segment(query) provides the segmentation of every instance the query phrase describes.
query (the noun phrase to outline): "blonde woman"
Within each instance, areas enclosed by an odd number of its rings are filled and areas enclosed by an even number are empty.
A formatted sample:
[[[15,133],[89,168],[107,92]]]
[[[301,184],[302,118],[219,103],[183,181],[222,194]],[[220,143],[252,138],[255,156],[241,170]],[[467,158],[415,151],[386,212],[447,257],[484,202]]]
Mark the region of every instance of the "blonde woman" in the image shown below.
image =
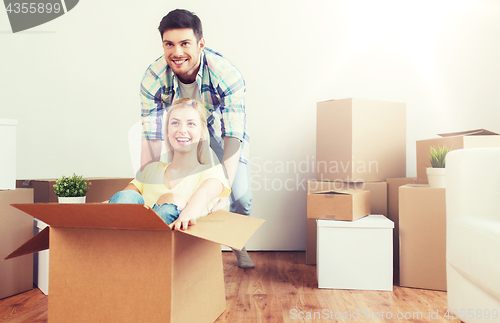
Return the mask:
[[[145,204],[153,208],[164,221],[176,230],[185,230],[190,225],[194,225],[197,219],[208,214],[219,199],[229,196],[231,191],[224,169],[221,164],[214,165],[211,160],[207,124],[206,110],[200,102],[186,98],[174,102],[167,114],[165,125],[165,143],[171,163],[155,162],[147,165],[125,189],[117,193],[110,199],[109,203],[138,203]]]

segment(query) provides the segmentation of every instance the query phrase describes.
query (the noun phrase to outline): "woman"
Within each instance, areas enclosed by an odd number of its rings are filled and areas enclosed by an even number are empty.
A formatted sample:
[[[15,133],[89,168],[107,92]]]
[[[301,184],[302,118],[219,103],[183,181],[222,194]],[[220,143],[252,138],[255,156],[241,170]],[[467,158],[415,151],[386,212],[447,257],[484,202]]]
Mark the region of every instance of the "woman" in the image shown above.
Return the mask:
[[[214,165],[210,154],[209,137],[206,120],[206,109],[197,101],[186,98],[174,102],[167,114],[164,131],[166,147],[171,161],[170,163],[156,162],[147,165],[125,189],[117,193],[110,199],[109,203],[138,203],[145,204],[153,208],[164,221],[176,230],[185,230],[190,225],[194,225],[197,219],[208,214],[219,198],[228,197],[231,191],[224,169],[220,164]]]

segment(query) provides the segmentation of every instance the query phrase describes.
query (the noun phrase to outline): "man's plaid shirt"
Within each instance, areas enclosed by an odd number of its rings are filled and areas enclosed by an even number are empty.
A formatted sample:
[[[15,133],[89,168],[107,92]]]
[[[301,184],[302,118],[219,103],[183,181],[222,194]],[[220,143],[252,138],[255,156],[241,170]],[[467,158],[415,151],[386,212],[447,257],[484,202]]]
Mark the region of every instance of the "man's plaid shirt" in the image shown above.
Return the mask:
[[[240,72],[225,58],[220,54],[205,47],[201,54],[200,67],[196,78],[200,91],[200,96],[208,112],[207,124],[211,136],[223,147],[223,137],[234,137],[242,141],[242,153],[240,157],[241,161],[247,163],[249,158],[249,136],[246,127],[245,100],[245,82]],[[163,139],[163,116],[167,112],[173,101],[180,98],[178,79],[166,62],[164,54],[149,66],[142,80],[140,91],[142,108],[141,112],[143,125],[143,139]]]

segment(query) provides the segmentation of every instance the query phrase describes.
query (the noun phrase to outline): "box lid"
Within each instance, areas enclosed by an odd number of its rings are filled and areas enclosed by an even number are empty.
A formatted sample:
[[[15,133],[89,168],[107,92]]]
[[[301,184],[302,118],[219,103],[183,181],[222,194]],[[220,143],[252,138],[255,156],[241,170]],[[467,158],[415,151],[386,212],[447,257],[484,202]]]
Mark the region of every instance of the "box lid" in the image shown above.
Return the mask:
[[[107,229],[148,230],[161,230],[171,235],[171,229],[151,208],[138,204],[119,204],[97,203],[75,204],[43,203],[35,203],[33,204],[13,204],[13,206],[46,223],[53,228],[84,228]],[[241,250],[253,234],[265,220],[245,216],[225,211],[219,210],[198,220],[196,226],[191,226],[186,230],[179,232],[228,246],[235,249]],[[43,244],[48,244],[41,235],[47,228],[21,246],[30,245],[24,249],[34,249],[41,248]],[[33,243],[38,247],[32,247]],[[40,251],[44,248],[32,252]],[[48,242],[48,233],[46,237]]]
[[[0,119],[0,125],[15,126],[19,125],[18,124],[18,120],[14,119]]]
[[[353,195],[360,194],[365,192],[365,190],[361,190],[350,189],[346,190],[326,190],[314,192],[309,193],[312,194],[329,194],[348,195]]]
[[[438,134],[438,136],[442,137],[461,136],[483,135],[497,135],[499,134],[485,129],[476,129],[474,130],[470,130],[458,132],[454,132],[448,133]]]
[[[50,226],[56,228],[60,227],[83,228],[120,229],[153,230],[171,230],[168,226],[153,210],[146,206],[139,204],[119,204],[97,203],[73,204],[45,203],[33,203],[31,204],[13,204],[13,206],[44,222]]]
[[[401,187],[408,188],[430,188],[430,185],[428,184],[409,183],[401,186],[400,185],[400,189]]]
[[[394,228],[394,222],[382,215],[369,215],[362,218],[352,221],[327,220],[317,220],[317,227],[334,228]]]

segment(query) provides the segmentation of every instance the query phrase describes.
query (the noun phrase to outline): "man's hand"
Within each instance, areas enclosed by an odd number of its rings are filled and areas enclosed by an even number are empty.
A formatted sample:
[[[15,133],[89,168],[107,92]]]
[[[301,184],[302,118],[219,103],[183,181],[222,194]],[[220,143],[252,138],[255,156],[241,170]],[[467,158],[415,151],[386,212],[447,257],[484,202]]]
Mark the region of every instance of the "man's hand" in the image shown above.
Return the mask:
[[[152,140],[142,139],[141,144],[141,159],[140,163],[141,165],[140,170],[142,171],[146,165],[152,162],[156,162],[160,160],[162,145],[162,140],[156,139],[158,140]]]
[[[241,148],[241,143],[238,138],[230,137],[224,137],[224,152],[222,162],[227,174],[230,186],[231,188],[235,177],[238,167]]]
[[[227,208],[230,204],[230,202],[229,195],[228,197],[222,198],[219,199],[214,205],[210,211],[210,213],[212,213],[218,210],[224,209],[227,210]]]

